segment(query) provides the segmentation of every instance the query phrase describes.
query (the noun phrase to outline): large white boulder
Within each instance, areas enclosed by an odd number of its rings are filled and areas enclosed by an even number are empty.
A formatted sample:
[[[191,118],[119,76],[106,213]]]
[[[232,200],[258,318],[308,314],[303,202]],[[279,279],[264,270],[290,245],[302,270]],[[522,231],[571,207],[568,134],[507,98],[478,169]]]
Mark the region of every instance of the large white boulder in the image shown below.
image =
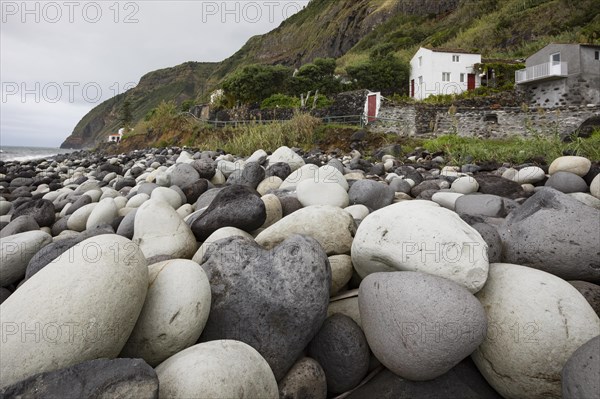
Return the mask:
[[[190,228],[176,211],[166,202],[152,199],[151,199],[142,204],[138,209],[135,216],[133,241],[140,246],[140,248],[147,258],[158,255],[168,255],[174,258],[189,259],[193,256],[197,249],[195,237]]]
[[[549,168],[549,174],[553,175],[558,172],[568,172],[573,173],[581,177],[585,176],[589,171],[591,167],[591,161],[585,157],[575,156],[563,156],[554,160],[551,164]]]
[[[582,345],[600,333],[600,320],[585,298],[571,284],[549,273],[523,266],[508,264],[491,264],[487,285],[476,295],[486,310],[488,321],[488,332],[484,341],[472,355],[473,360],[487,381],[505,398],[534,398],[561,397],[561,372],[569,357]]]
[[[465,287],[472,293],[479,291],[486,281],[489,264],[487,256],[487,245],[479,233],[461,219],[457,214],[430,201],[411,201],[394,204],[372,213],[363,220],[358,229],[352,245],[352,262],[359,275],[363,278],[374,272],[407,271],[417,271],[435,275],[449,279]]]
[[[121,353],[121,357],[132,358],[142,358],[151,366],[156,366],[169,357],[186,348],[195,344],[200,336],[208,318],[211,302],[211,288],[207,277],[201,266],[190,260],[178,259],[157,263],[149,266],[149,287],[145,302],[134,329]]]
[[[293,172],[298,169],[305,164],[304,160],[297,154],[289,148],[285,146],[282,146],[275,151],[269,158],[269,166],[279,162],[287,163],[290,167]]]
[[[114,199],[109,197],[101,200],[93,209],[86,221],[86,229],[90,229],[104,224],[111,224],[113,220],[117,217],[118,213],[118,208],[116,204]]]
[[[49,264],[20,286],[0,307],[0,322],[2,326],[2,355],[0,359],[1,388],[38,373],[55,370],[93,359],[117,357],[132,331],[144,303],[148,285],[148,271],[146,260],[138,247],[126,238],[116,235],[100,235],[81,242]]]
[[[230,340],[217,340],[196,345],[186,349],[169,358],[156,368],[159,381],[159,397],[176,399],[235,398],[251,399],[255,398],[268,399],[279,399],[277,382],[266,360],[253,348],[242,342]]]

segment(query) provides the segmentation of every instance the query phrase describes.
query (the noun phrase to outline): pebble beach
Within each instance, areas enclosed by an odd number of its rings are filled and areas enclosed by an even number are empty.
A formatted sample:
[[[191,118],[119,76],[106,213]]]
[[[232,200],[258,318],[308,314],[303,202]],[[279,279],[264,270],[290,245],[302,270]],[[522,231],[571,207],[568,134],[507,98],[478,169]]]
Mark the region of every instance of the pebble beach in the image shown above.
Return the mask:
[[[563,156],[546,165],[476,164],[448,165],[444,157],[419,149],[407,155],[385,147],[369,158],[355,150],[347,154],[307,153],[284,146],[271,153],[259,149],[247,159],[226,153],[176,148],[138,150],[115,156],[81,150],[44,159],[0,162],[0,398],[312,398],[598,398],[600,383],[600,162],[576,156]]]

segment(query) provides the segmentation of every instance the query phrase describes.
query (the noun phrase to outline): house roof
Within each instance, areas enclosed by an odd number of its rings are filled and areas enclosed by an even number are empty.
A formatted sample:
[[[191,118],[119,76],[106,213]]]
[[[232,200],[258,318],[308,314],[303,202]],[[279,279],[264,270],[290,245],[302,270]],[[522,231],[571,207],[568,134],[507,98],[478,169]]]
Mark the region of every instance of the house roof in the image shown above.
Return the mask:
[[[424,47],[434,52],[447,53],[453,53],[468,54],[479,55],[479,53],[474,52],[462,49],[454,48],[455,49],[449,48],[432,48]]]

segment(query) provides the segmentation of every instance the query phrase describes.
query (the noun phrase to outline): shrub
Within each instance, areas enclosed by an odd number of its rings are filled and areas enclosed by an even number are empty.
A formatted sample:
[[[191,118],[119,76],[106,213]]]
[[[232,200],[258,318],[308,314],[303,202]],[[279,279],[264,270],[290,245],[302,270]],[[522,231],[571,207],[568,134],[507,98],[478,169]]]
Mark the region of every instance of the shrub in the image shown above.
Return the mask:
[[[295,97],[288,96],[284,94],[275,94],[264,100],[261,104],[261,109],[268,109],[279,108],[286,109],[299,108],[301,104],[300,103],[300,99]]]

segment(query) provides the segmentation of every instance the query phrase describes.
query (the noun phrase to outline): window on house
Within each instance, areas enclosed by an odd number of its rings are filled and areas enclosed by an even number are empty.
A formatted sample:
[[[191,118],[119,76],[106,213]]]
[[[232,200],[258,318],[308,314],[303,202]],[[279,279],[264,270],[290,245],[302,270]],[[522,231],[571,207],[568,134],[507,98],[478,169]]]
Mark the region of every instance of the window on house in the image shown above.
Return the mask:
[[[465,73],[461,73],[460,76],[460,82],[463,83],[465,82]]]
[[[419,75],[418,80],[419,85],[422,85],[423,81],[423,77],[421,75],[420,77]]]
[[[422,57],[418,57],[418,64],[420,68],[422,65]]]
[[[442,81],[447,82],[451,81],[450,80],[450,72],[443,72],[442,75]]]
[[[595,51],[595,60],[600,60],[600,51]]]
[[[560,53],[556,53],[551,55],[551,63],[552,65],[556,65],[560,64],[561,60],[561,56]]]
[[[460,58],[460,56],[458,55],[453,55],[452,57],[452,61],[455,62],[459,62]]]

